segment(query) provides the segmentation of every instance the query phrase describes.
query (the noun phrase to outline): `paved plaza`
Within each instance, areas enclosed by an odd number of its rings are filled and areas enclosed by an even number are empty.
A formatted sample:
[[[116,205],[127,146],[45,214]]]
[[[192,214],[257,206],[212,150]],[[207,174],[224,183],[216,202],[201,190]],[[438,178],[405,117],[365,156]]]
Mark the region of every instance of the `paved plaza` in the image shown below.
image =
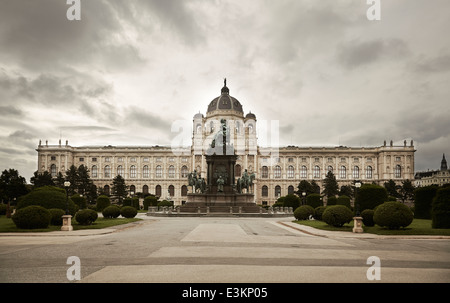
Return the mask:
[[[450,282],[450,241],[448,237],[386,236],[321,231],[292,223],[293,218],[268,218],[192,217],[148,217],[144,214],[138,214],[145,220],[109,229],[66,232],[9,234],[0,234],[0,282],[69,282],[67,272],[71,265],[66,263],[68,257],[75,256],[80,260],[81,282],[117,282],[238,283],[278,283],[365,282],[369,283],[414,282]],[[367,274],[373,264],[366,262],[371,255],[380,259],[379,280],[369,280]]]

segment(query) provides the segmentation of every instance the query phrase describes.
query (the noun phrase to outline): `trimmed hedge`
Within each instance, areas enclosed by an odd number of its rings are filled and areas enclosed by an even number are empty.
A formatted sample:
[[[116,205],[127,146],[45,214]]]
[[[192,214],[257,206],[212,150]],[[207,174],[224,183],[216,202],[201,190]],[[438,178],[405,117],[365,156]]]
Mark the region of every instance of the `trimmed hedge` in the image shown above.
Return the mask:
[[[97,212],[93,210],[89,209],[85,209],[77,212],[75,216],[75,220],[81,225],[90,225],[97,220],[98,216]]]
[[[440,188],[436,185],[432,185],[430,186],[422,187],[415,189],[414,194],[414,217],[421,219],[431,219],[431,212],[432,204],[433,200],[436,195],[437,191]]]
[[[293,194],[289,194],[291,195],[287,195],[284,197],[283,204],[282,206],[287,207],[291,207],[294,209],[298,208],[300,205],[300,198],[297,196]]]
[[[160,207],[169,206],[167,207],[173,206],[173,203],[169,201],[165,200],[161,201],[160,201],[157,206]]]
[[[312,215],[313,217],[315,213],[314,208],[308,205],[302,205],[295,209],[294,213],[294,217],[298,220],[307,220]]]
[[[123,206],[120,211],[121,215],[126,218],[134,218],[137,214],[137,209],[131,206]]]
[[[445,187],[438,190],[434,199],[433,199],[431,215],[432,215],[432,228],[446,228],[446,229],[450,228],[450,187]]]
[[[339,227],[343,226],[343,224],[351,222],[353,218],[353,214],[351,210],[347,207],[343,205],[334,205],[326,208],[322,216],[323,221],[329,225],[336,226],[334,227]]]
[[[336,205],[343,205],[347,207],[351,210],[352,208],[351,209],[350,198],[348,196],[344,195],[337,197],[337,201]]]
[[[121,212],[119,207],[115,205],[111,205],[111,206],[106,207],[102,212],[103,217],[106,218],[117,218],[120,214]]]
[[[49,211],[51,215],[50,225],[53,225],[58,226],[63,224],[62,216],[65,215],[65,211],[57,208],[52,208],[54,209],[49,209]]]
[[[414,216],[412,212],[409,207],[400,202],[388,201],[378,206],[374,212],[373,221],[378,225],[382,227],[386,227],[389,229],[398,229],[401,227],[406,227],[412,223]]]
[[[99,212],[102,212],[105,208],[111,205],[109,196],[102,195],[97,198],[96,206],[96,210]]]
[[[370,227],[375,225],[375,223],[373,219],[374,214],[374,210],[369,209],[365,209],[365,210],[361,212],[361,217],[363,218],[362,220],[364,225]]]
[[[17,228],[26,229],[30,229],[47,228],[50,223],[51,217],[50,211],[41,206],[35,205],[31,205],[17,210],[15,214],[12,217],[12,219]]]
[[[144,204],[144,210],[148,210],[148,207],[151,206],[157,206],[158,200],[155,196],[148,196],[144,198],[143,206]]]
[[[78,204],[79,209],[83,209],[87,208],[87,201],[85,197],[78,194],[75,194],[70,197],[70,198],[77,206]]]
[[[337,203],[337,198],[334,196],[330,197],[328,197],[327,202],[327,206],[336,205]]]
[[[314,209],[314,218],[317,220],[322,220],[323,212],[325,211],[326,207],[324,206],[319,206]]]
[[[26,195],[22,196],[19,201],[17,205],[17,209],[19,209],[33,205],[41,206],[47,209],[58,208],[66,211],[66,194],[64,190],[53,186],[43,186],[35,189]],[[78,206],[69,198],[68,202],[69,214],[74,215],[78,209]]]
[[[359,209],[361,212],[366,209],[372,209],[388,200],[388,194],[386,189],[382,186],[371,184],[363,184],[358,191],[356,199],[355,208],[359,205]]]

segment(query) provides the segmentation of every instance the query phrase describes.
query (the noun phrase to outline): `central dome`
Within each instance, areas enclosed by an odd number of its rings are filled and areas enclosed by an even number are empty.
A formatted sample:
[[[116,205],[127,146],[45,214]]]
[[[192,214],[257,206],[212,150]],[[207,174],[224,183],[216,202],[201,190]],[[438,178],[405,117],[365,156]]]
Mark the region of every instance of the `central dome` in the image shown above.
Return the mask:
[[[207,115],[211,115],[212,114],[216,111],[233,111],[238,112],[238,113],[243,115],[243,111],[241,103],[235,98],[229,95],[229,89],[226,85],[226,78],[224,81],[224,86],[221,90],[221,95],[212,100],[208,106]]]

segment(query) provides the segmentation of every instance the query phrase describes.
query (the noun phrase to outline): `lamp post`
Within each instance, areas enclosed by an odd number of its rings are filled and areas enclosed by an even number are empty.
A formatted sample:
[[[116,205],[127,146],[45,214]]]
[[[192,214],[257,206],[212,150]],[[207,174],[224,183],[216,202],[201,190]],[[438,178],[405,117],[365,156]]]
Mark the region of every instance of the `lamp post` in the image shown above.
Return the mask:
[[[352,231],[355,233],[363,233],[362,222],[362,218],[360,214],[359,207],[359,203],[356,202],[358,190],[361,186],[361,182],[360,181],[356,181],[355,184],[355,201],[356,213],[354,218],[354,226]]]
[[[65,215],[62,216],[63,222],[63,224],[61,228],[61,231],[71,231],[73,230],[73,226],[71,224],[71,217],[73,217],[69,214],[68,197],[68,190],[71,184],[69,181],[65,181],[64,184],[64,186],[66,190],[66,210]]]
[[[302,193],[302,205],[305,205],[306,192],[304,190]]]
[[[361,186],[361,182],[360,181],[356,181],[355,184],[355,202],[356,212],[356,216],[360,217],[359,203],[357,203],[357,198],[358,190]]]

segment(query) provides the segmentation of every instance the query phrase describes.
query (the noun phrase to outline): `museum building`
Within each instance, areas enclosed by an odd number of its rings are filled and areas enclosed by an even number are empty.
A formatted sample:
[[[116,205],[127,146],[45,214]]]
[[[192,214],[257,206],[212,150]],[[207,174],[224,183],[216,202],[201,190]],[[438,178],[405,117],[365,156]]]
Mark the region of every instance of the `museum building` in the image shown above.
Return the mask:
[[[241,176],[245,169],[256,176],[253,190],[256,204],[273,205],[278,197],[293,193],[301,180],[315,181],[322,189],[323,181],[328,171],[332,171],[335,175],[339,185],[351,185],[356,180],[366,183],[375,183],[381,185],[391,179],[400,184],[403,180],[414,180],[414,146],[412,141],[408,144],[405,140],[402,145],[386,144],[376,147],[303,147],[295,146],[273,147],[263,147],[258,145],[257,122],[256,115],[250,112],[245,115],[242,104],[235,98],[231,96],[225,80],[220,95],[212,100],[207,107],[206,117],[200,113],[194,114],[192,129],[192,143],[191,147],[151,146],[70,146],[67,141],[63,144],[49,145],[47,140],[44,145],[40,140],[37,150],[38,154],[38,173],[49,171],[54,178],[60,172],[64,173],[72,165],[78,166],[83,165],[89,169],[91,178],[96,186],[106,193],[110,192],[113,177],[120,175],[124,178],[131,194],[153,194],[164,199],[172,199],[175,205],[184,204],[191,189],[188,185],[188,174],[194,170],[206,178],[206,152],[221,122],[224,118],[230,131],[230,140],[238,157],[234,170],[236,179]]]

